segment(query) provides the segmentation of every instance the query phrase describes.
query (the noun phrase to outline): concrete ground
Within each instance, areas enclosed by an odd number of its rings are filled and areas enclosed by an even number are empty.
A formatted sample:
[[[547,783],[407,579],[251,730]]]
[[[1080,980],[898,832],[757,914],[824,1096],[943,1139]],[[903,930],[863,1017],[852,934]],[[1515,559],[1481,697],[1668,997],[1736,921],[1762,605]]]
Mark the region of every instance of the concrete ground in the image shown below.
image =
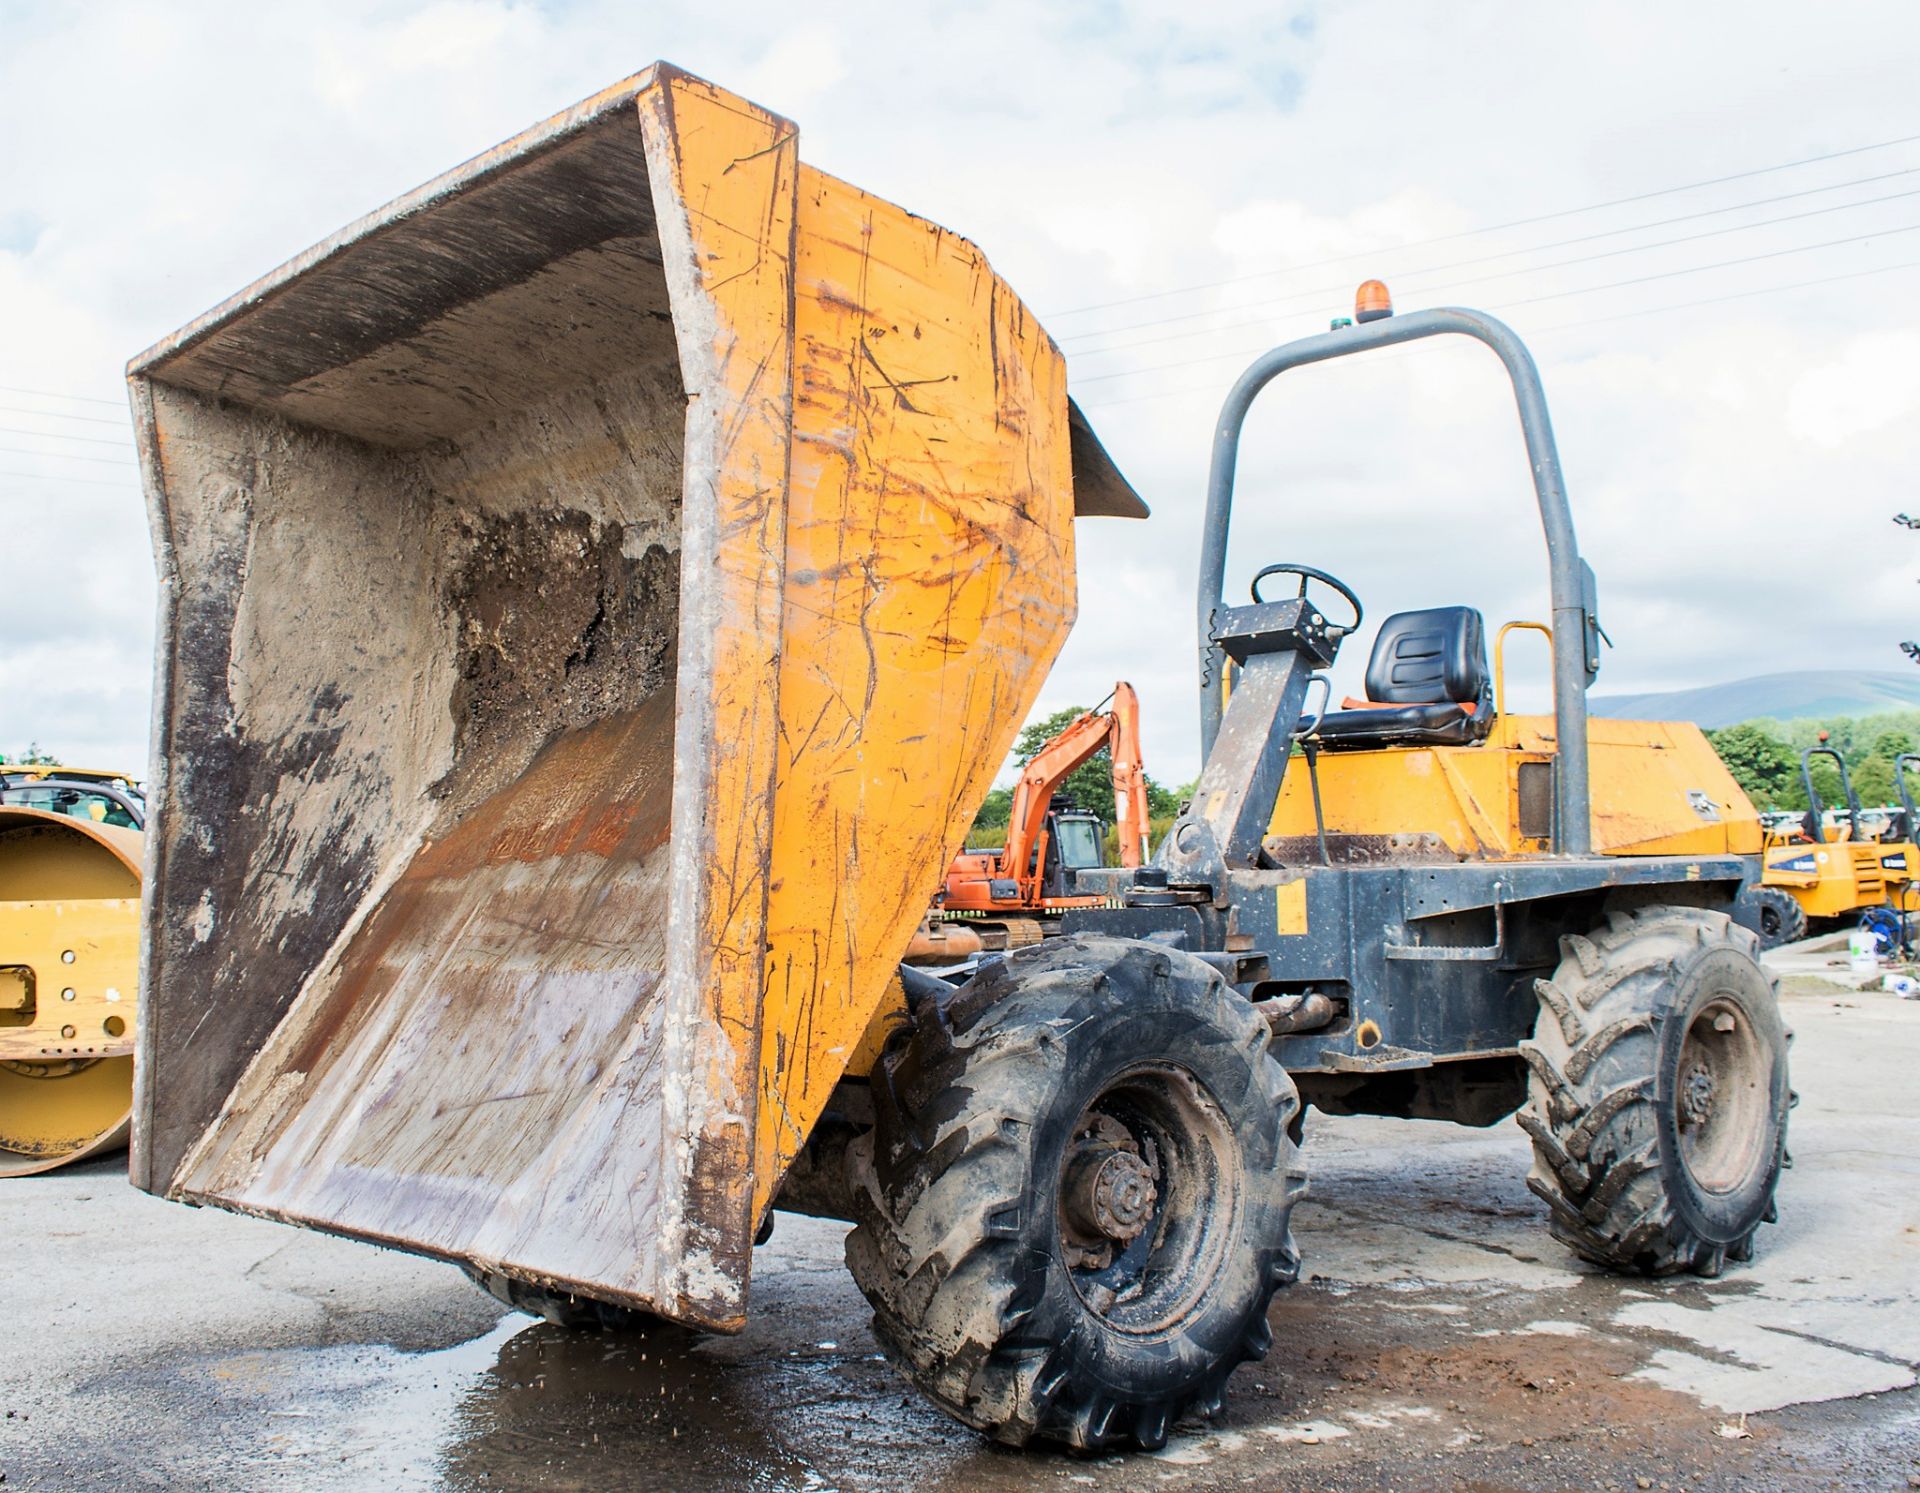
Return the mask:
[[[1511,1123],[1480,1133],[1428,1123],[1314,1118],[1307,1133],[1314,1192],[1297,1217],[1307,1274],[1274,1305],[1275,1347],[1264,1365],[1241,1370],[1220,1423],[1184,1427],[1162,1454],[1093,1459],[995,1449],[931,1411],[876,1353],[864,1304],[840,1263],[841,1228],[787,1216],[757,1259],[752,1327],[736,1340],[698,1339],[664,1327],[644,1334],[576,1334],[507,1314],[448,1267],[267,1223],[163,1203],[130,1190],[114,1161],[0,1186],[9,1329],[0,1359],[0,1471],[11,1489],[495,1489],[878,1490],[1406,1488],[1913,1488],[1920,1474],[1920,1002],[1794,980],[1786,997],[1800,1094],[1778,1226],[1763,1231],[1756,1261],[1714,1282],[1616,1280],[1582,1268],[1546,1236],[1542,1209],[1524,1188],[1527,1144]]]

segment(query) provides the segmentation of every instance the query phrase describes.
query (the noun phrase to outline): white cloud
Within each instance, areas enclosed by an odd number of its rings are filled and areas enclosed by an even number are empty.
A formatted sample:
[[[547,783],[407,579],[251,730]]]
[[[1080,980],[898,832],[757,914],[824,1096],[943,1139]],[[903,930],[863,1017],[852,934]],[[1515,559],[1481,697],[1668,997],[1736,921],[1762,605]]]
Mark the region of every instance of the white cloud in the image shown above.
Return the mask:
[[[1789,430],[1797,439],[1828,449],[1840,447],[1920,414],[1920,331],[1904,328],[1851,338],[1838,358],[1810,368],[1794,384],[1788,403]]]
[[[1155,774],[1176,781],[1193,771],[1192,587],[1213,411],[1235,372],[1264,344],[1324,327],[1368,273],[1387,277],[1402,309],[1458,298],[1502,312],[1532,341],[1548,386],[1579,524],[1615,640],[1603,690],[1700,683],[1783,667],[1903,667],[1892,640],[1909,635],[1920,542],[1886,521],[1916,500],[1920,270],[1775,293],[1775,287],[1920,259],[1912,200],[1597,259],[1588,256],[1898,190],[1913,177],[1631,234],[1607,231],[1920,165],[1915,145],[1491,234],[1434,238],[1910,134],[1900,103],[1920,52],[1920,18],[1868,3],[1687,8],[1647,1],[1583,10],[1506,0],[1361,0],[1349,5],[995,0],[928,11],[865,0],[829,7],[741,0],[722,11],[598,0],[342,0],[324,7],[100,0],[86,6],[8,7],[0,28],[0,298],[0,384],[113,400],[123,358],[357,215],[661,55],[796,119],[810,161],[975,238],[1064,343],[1079,397],[1157,512],[1150,526],[1089,522],[1082,536],[1082,619],[1045,694],[1049,706],[1097,700],[1122,672],[1141,686]],[[1235,592],[1257,561],[1304,559],[1353,578],[1376,617],[1406,606],[1470,600],[1494,619],[1543,611],[1544,561],[1509,396],[1483,351],[1425,346],[1297,375],[1261,403],[1250,426],[1233,554]],[[0,745],[40,739],[127,761],[142,752],[152,573],[137,492],[104,448],[43,433],[118,439],[122,426],[0,415],[0,443],[65,454],[1,458],[0,510],[8,534],[56,513],[76,530],[0,552],[0,636],[33,641],[0,675]],[[26,407],[118,419],[113,407],[24,398]],[[1703,274],[1697,266],[1766,253],[1777,257]],[[1365,648],[1356,646],[1339,682],[1356,688]]]

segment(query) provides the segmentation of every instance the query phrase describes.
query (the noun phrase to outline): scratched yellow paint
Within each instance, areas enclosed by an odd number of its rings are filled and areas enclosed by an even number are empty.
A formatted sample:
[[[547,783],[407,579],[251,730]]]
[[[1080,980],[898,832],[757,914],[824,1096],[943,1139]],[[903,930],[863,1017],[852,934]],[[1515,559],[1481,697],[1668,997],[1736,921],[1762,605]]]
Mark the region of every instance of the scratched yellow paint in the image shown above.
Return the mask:
[[[767,887],[777,868],[771,825],[782,630],[782,553],[792,436],[792,245],[798,136],[791,124],[697,78],[665,70],[637,95],[688,400],[681,573],[699,575],[698,616],[683,616],[679,650],[668,962],[681,975],[666,992],[668,1054],[689,1079],[667,1090],[662,1120],[688,1139],[683,1172],[659,1199],[686,1234],[676,1294],[725,1321],[741,1311],[753,1123],[751,1107]]]
[[[1307,881],[1303,878],[1275,888],[1274,903],[1277,931],[1282,936],[1297,936],[1306,934],[1309,930],[1307,903]]]
[[[733,1245],[767,1205],[894,985],[897,960],[1070,627],[1074,611],[1073,490],[1064,363],[1052,341],[970,242],[796,161],[794,127],[699,80],[668,74],[639,96],[675,302],[684,287],[708,303],[710,337],[680,350],[691,409],[686,470],[711,473],[718,523],[685,544],[706,543],[725,596],[710,637],[683,625],[676,770],[707,773],[706,785],[677,782],[673,843],[697,889],[697,916],[675,903],[674,927],[706,974],[686,991],[687,1035],[701,1047],[686,1121],[704,1127],[693,1186],[699,1212]],[[698,430],[701,407],[725,415]]]
[[[304,711],[329,669],[287,623],[270,567],[237,578],[207,536],[299,521],[311,552],[354,574],[363,530],[296,508],[214,502],[211,481],[281,415],[346,439],[305,445],[278,470],[331,492],[331,461],[409,485],[418,441],[458,467],[459,542],[422,548],[429,611],[398,643],[427,725],[470,719],[449,644],[496,628],[450,579],[474,564],[464,517],[621,528],[597,616],[513,655],[517,695],[554,711],[543,682],[602,627],[662,678],[638,700],[594,682],[568,693],[552,729],[457,731],[449,744],[390,724],[391,692],[356,676],[340,694],[347,743],[276,803],[310,808],[320,787],[355,805],[381,783],[365,845],[383,877],[338,899],[355,932],[302,958],[287,982],[249,986],[251,938],[273,947],[283,910],[252,875],[216,910],[217,932],[149,965],[160,974],[142,1051],[156,1101],[136,1163],[142,1186],[425,1251],[725,1331],[743,1323],[755,1222],[844,1071],[869,1057],[912,929],[1066,635],[1073,613],[1074,459],[1062,357],[972,244],[803,165],[792,123],[664,64],[626,80],[351,227],[136,361],[132,378],[170,599],[167,654],[180,667],[194,606],[247,639],[245,657],[287,689],[220,714],[269,757],[282,700]],[[193,755],[233,750],[193,735],[242,672],[221,664],[167,706]],[[174,1033],[209,1019],[235,1037],[246,1067],[192,1063]],[[328,814],[316,814],[294,860],[316,879],[342,864]],[[1088,511],[1125,511],[1124,482],[1082,444]],[[487,210],[503,229],[493,292],[465,293]],[[360,273],[400,283],[409,312],[366,319]],[[214,1013],[186,969],[242,970]],[[328,362],[342,305],[370,350]],[[388,788],[439,776],[475,786],[473,799]],[[162,856],[187,855],[197,823],[180,813]],[[497,817],[511,811],[513,859],[495,854]],[[390,1103],[367,1105],[388,1071],[407,1073]],[[566,807],[586,777],[589,831]],[[215,410],[201,384],[247,387]],[[566,595],[590,591],[585,571],[555,575]],[[205,803],[209,834],[228,833],[225,807]],[[170,906],[160,942],[189,924]],[[463,1000],[500,1017],[476,1029]]]
[[[778,745],[754,1205],[763,1209],[844,1071],[893,978],[894,966],[1069,629],[1074,612],[1072,500],[1064,365],[1056,347],[971,243],[831,177],[802,166],[796,240],[793,476],[788,517]]]
[[[1327,832],[1360,835],[1424,834],[1434,836],[1456,855],[1493,858],[1542,853],[1549,842],[1519,833],[1518,768],[1524,763],[1551,763],[1554,728],[1552,718],[1517,716],[1498,721],[1488,741],[1477,746],[1401,748],[1321,754],[1318,767]],[[1755,811],[1697,727],[1685,723],[1591,720],[1588,741],[1595,850],[1616,855],[1758,854],[1762,836]],[[1303,767],[1289,770],[1269,831],[1281,837],[1311,836],[1315,829],[1310,785]]]

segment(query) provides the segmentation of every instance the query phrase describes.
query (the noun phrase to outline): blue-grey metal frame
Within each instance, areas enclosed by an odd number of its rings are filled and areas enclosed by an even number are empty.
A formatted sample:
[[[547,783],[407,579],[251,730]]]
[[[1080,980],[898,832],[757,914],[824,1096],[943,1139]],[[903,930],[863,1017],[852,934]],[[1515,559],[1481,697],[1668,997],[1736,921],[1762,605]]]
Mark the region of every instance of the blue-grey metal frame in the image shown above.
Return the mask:
[[[1548,549],[1554,636],[1554,685],[1556,753],[1553,849],[1561,855],[1591,854],[1586,691],[1598,669],[1598,626],[1595,618],[1592,573],[1581,561],[1543,389],[1534,361],[1521,339],[1505,324],[1480,312],[1458,308],[1438,308],[1347,327],[1288,343],[1261,356],[1240,377],[1223,405],[1214,436],[1198,593],[1202,757],[1210,757],[1221,724],[1223,655],[1211,639],[1216,610],[1223,604],[1227,545],[1239,444],[1247,414],[1256,396],[1281,372],[1330,359],[1441,334],[1463,334],[1484,343],[1499,356],[1512,381]],[[1581,639],[1577,649],[1563,640]]]

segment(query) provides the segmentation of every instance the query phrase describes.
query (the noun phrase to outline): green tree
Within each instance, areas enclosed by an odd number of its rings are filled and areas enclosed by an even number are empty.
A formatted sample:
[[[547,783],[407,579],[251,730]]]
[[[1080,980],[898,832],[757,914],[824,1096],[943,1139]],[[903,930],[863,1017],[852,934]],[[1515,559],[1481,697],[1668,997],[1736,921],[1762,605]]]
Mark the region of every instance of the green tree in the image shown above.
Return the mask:
[[[1864,808],[1873,808],[1891,805],[1896,800],[1892,759],[1877,750],[1851,771],[1852,782]]]
[[[1004,828],[1009,822],[1013,790],[1009,787],[996,787],[989,791],[974,821],[976,828]]]
[[[1170,818],[1177,815],[1180,803],[1191,794],[1191,785],[1186,785],[1182,788],[1170,790],[1153,780],[1149,773],[1146,784],[1150,819]]]
[[[1709,740],[1735,780],[1760,809],[1804,806],[1804,795],[1799,795],[1795,756],[1785,743],[1756,723],[1746,722],[1706,733]],[[1802,798],[1799,806],[1786,801],[1796,794]]]
[[[1872,755],[1886,760],[1890,763],[1899,755],[1913,753],[1916,749],[1914,735],[1906,730],[1896,729],[1879,733],[1874,740]]]
[[[1055,799],[1060,806],[1084,810],[1110,822],[1114,814],[1111,752],[1104,746],[1065,778],[1056,790]],[[1055,736],[1086,711],[1081,707],[1069,707],[1029,722],[1021,731],[1012,754],[1014,764],[1024,769]],[[1013,789],[997,787],[989,793],[974,821],[975,831],[1003,829],[1009,824]],[[1177,812],[1179,797],[1145,774],[1150,820],[1171,819]]]

